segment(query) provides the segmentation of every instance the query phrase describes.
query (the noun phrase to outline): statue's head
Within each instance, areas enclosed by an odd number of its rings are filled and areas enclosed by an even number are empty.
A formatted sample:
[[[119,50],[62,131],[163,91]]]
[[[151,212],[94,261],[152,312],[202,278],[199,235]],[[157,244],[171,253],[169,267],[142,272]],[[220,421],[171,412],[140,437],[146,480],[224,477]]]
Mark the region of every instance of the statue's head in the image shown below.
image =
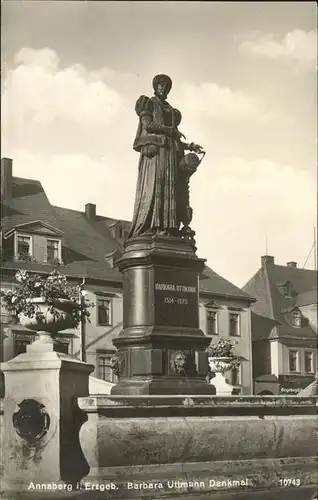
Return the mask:
[[[153,79],[153,87],[156,95],[161,98],[166,98],[171,89],[172,85],[172,81],[170,77],[168,75],[162,74],[158,74],[160,75],[156,75]]]

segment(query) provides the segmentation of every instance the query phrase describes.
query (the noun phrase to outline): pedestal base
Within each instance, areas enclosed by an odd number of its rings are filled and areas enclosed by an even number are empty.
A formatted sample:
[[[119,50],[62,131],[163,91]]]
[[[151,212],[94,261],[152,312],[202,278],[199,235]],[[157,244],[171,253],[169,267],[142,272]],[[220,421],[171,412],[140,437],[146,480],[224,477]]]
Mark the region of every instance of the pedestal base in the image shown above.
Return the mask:
[[[215,377],[210,380],[210,385],[213,385],[215,388],[217,397],[218,396],[229,396],[233,394],[233,390],[236,389],[232,385],[227,383],[223,374],[221,373],[215,373]]]
[[[77,407],[76,396],[88,396],[88,379],[93,367],[67,355],[56,352],[54,342],[36,342],[27,347],[27,352],[7,362],[0,364],[5,377],[4,420],[4,436],[2,445],[4,456],[4,483],[7,489],[26,491],[31,482],[64,483],[74,485],[88,472],[88,465],[80,447],[78,434],[85,417]]]
[[[123,273],[124,289],[124,313],[123,330],[113,342],[118,350],[118,359],[119,383],[112,389],[111,394],[133,395],[142,394],[164,395],[173,394],[214,394],[214,388],[205,382],[208,369],[207,357],[205,350],[210,341],[199,328],[199,275],[204,267],[204,261],[196,256],[191,242],[174,237],[148,235],[131,239],[127,244],[124,253],[117,263],[119,268]]]
[[[207,384],[205,380],[196,380],[185,378],[167,378],[158,377],[150,380],[140,379],[120,379],[117,385],[112,388],[111,393],[113,395],[189,395],[187,396],[196,395],[215,395],[216,391],[214,387]]]

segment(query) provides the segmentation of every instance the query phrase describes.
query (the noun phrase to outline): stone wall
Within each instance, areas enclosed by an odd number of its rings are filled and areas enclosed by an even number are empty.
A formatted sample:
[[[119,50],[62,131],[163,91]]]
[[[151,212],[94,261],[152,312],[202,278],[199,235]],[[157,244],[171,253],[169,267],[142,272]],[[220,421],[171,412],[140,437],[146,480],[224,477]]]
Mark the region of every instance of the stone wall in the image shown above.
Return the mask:
[[[316,427],[315,398],[275,397],[218,397],[128,398],[99,396],[78,399],[80,408],[87,413],[88,419],[80,431],[80,443],[90,467],[90,475],[83,479],[83,489],[101,488],[115,499],[182,498],[186,499],[201,498],[218,499],[222,493],[227,495],[224,500],[230,498],[254,499],[264,492],[271,492],[273,500],[282,498],[285,485],[281,481],[285,478],[295,481],[288,488],[298,487],[298,499],[311,500],[316,482],[315,435]]]
[[[74,428],[68,430],[67,436],[75,439],[79,432],[81,450],[58,439],[52,448],[53,437],[46,445],[52,456],[49,460],[43,461],[40,470],[38,464],[30,465],[30,475],[14,490],[11,486],[5,490],[5,500],[60,500],[64,499],[89,500],[261,500],[313,500],[317,482],[316,465],[316,410],[317,398],[292,396],[262,397],[234,396],[227,397],[203,396],[120,396],[92,395],[73,399],[80,407],[80,412],[63,397],[61,401],[66,410],[61,413],[62,433],[67,410],[67,421],[73,421]],[[79,478],[77,483],[71,483],[54,473],[54,463],[67,456],[65,444],[74,452],[69,464],[75,477]],[[88,472],[87,476],[78,471],[76,458],[82,449]],[[1,399],[0,420],[1,442],[12,443],[4,438],[3,407]],[[61,383],[65,390],[75,375],[67,369],[68,382],[63,375]],[[12,439],[20,442],[13,429]],[[1,475],[3,468],[3,454],[1,454]],[[81,429],[77,422],[83,422]],[[75,388],[72,393],[80,392]],[[15,474],[20,474],[18,467]],[[88,393],[87,388],[81,392]]]

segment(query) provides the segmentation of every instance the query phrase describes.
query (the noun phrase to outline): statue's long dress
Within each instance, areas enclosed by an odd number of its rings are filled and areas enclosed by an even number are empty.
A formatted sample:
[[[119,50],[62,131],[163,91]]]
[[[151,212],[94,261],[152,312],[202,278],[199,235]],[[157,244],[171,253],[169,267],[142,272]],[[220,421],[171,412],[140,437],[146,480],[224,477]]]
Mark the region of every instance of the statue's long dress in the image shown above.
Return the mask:
[[[175,110],[168,104],[163,105],[156,97],[149,99],[143,96],[143,106],[136,106],[136,110],[140,117],[139,126],[135,143],[135,149],[141,151],[140,156],[133,220],[131,225],[129,237],[149,233],[166,230],[171,233],[178,228],[176,200],[177,178],[178,148],[177,142],[162,133],[162,126],[173,126]],[[156,147],[157,152],[151,159],[142,153],[147,146]],[[142,115],[151,113],[151,122],[146,131],[142,122]],[[165,143],[163,146],[157,144]]]

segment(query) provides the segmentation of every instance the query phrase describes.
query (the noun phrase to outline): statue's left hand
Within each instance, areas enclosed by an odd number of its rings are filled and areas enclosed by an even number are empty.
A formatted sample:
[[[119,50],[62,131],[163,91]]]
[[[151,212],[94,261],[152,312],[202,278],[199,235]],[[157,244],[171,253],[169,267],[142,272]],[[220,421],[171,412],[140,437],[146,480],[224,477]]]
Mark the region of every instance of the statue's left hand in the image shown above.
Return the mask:
[[[195,152],[196,153],[203,153],[204,151],[202,147],[203,146],[201,146],[197,144],[191,143],[191,145],[189,146],[191,146],[190,150]]]

